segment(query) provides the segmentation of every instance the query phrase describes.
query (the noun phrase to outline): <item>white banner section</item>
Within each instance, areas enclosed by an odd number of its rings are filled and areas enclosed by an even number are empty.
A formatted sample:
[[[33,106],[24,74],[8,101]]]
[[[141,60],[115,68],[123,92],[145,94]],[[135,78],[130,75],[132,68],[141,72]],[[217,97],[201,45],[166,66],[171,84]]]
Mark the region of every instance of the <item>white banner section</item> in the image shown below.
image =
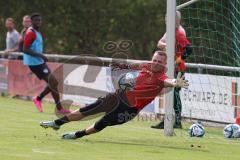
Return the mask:
[[[235,117],[237,110],[237,106],[239,106],[239,98],[238,94],[239,88],[238,83],[240,83],[240,78],[234,77],[217,76],[204,74],[186,74],[185,76],[189,83],[190,84],[188,89],[182,89],[181,94],[182,105],[183,105],[182,111],[182,115],[186,117],[207,120],[222,122],[233,123],[235,122]]]

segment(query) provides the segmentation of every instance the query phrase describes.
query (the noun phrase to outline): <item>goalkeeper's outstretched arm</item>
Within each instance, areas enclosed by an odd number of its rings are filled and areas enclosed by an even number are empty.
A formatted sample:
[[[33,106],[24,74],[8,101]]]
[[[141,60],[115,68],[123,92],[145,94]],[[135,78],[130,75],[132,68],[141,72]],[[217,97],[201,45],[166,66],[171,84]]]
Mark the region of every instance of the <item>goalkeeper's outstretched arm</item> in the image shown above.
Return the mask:
[[[186,78],[183,76],[182,77],[180,71],[178,75],[177,78],[178,79],[166,79],[164,82],[164,87],[166,88],[170,87],[175,88],[183,88],[187,89],[189,85],[188,81],[184,79]]]

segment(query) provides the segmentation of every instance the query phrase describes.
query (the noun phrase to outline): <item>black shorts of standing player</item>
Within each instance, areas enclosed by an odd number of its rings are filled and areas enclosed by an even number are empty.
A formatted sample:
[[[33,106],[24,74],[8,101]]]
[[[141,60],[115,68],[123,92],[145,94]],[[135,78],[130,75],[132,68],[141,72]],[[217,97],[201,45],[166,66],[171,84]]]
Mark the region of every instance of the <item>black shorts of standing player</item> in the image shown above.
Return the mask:
[[[79,110],[81,113],[87,117],[100,114],[103,113],[105,114],[102,118],[95,123],[94,128],[99,131],[103,129],[108,126],[119,125],[127,122],[131,120],[136,117],[139,111],[139,110],[128,105],[125,100],[118,95],[117,93],[113,94],[109,93],[106,97],[102,98],[99,98],[96,102],[91,104],[84,107]]]
[[[41,80],[43,79],[50,74],[51,74],[51,70],[49,68],[46,63],[44,63],[39,65],[33,66],[29,66],[30,70]]]

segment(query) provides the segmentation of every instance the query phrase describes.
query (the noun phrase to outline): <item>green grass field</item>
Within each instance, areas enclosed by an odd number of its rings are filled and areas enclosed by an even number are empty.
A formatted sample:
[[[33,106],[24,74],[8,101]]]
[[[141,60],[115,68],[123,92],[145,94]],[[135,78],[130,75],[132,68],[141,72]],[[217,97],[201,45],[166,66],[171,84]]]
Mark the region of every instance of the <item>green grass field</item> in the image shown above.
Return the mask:
[[[139,121],[135,120],[126,124],[120,126],[110,127],[97,134],[89,136],[76,140],[62,140],[60,137],[62,133],[69,131],[73,131],[81,129],[93,123],[95,120],[71,123],[64,126],[57,132],[51,129],[44,129],[39,126],[39,122],[43,120],[50,120],[56,118],[52,104],[44,103],[44,113],[38,113],[31,102],[7,98],[0,97],[0,116],[1,120],[0,135],[0,160],[67,160],[71,159],[90,160],[157,160],[240,160],[239,152],[240,146],[240,141],[236,140],[228,140],[223,138],[222,133],[222,129],[206,128],[206,136],[203,138],[192,138],[188,137],[187,129],[190,124],[185,124],[183,130],[175,130],[177,136],[171,137],[163,137],[163,131],[151,129],[149,125],[156,124],[156,122]]]

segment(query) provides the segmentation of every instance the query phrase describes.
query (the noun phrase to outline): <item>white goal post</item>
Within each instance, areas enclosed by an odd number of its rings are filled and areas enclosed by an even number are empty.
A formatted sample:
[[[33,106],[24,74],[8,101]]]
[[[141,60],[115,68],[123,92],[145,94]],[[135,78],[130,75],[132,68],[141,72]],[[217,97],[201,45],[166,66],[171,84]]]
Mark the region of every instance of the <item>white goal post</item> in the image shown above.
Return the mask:
[[[167,12],[166,27],[167,41],[166,39],[167,47],[166,49],[168,57],[167,62],[167,74],[170,79],[174,78],[174,68],[175,46],[175,26],[176,4],[176,0],[167,0]],[[164,135],[167,136],[173,136],[173,124],[175,120],[175,115],[173,109],[173,90],[170,90],[165,96],[166,100],[165,107],[164,126]]]
[[[167,42],[167,49],[166,49],[168,57],[167,64],[167,69],[168,67],[167,74],[169,78],[174,78],[174,73],[175,69],[174,65],[175,53],[175,26],[176,10],[180,10],[180,9],[190,5],[200,0],[192,0],[180,5],[176,7],[176,0],[167,0],[167,20],[166,24]],[[173,95],[174,97],[173,91],[172,89],[171,91],[167,92],[165,96],[166,101],[165,102],[165,107],[164,126],[164,135],[167,136],[174,136],[173,125],[175,121],[175,114],[173,109],[174,101],[173,103],[174,100]]]

